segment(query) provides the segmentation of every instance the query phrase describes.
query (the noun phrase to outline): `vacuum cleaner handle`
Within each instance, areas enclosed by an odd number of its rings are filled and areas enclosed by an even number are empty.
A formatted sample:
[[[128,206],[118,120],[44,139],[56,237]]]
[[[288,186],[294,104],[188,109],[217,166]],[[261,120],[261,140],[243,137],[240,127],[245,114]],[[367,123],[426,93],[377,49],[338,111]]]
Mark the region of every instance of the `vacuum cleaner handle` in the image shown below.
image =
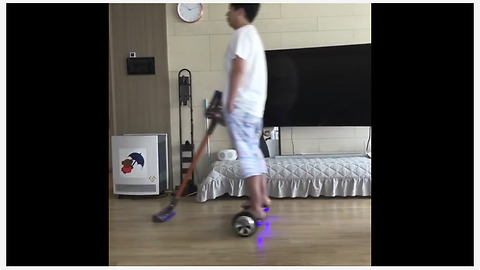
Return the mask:
[[[207,118],[211,119],[214,122],[218,123],[224,126],[225,126],[225,121],[223,113],[222,98],[222,92],[216,90],[212,99],[210,106],[207,108],[206,113]],[[209,134],[208,132],[209,135],[214,131],[209,129]]]

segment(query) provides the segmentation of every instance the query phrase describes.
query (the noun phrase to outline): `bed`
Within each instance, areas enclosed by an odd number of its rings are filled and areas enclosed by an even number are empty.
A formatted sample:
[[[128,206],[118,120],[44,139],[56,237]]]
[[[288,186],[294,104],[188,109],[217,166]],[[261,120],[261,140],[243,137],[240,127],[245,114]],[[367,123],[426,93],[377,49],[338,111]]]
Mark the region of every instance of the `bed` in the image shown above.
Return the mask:
[[[351,196],[371,196],[371,159],[364,157],[343,157],[321,158],[285,158],[277,159],[266,158],[267,170],[267,183],[270,197],[276,198],[315,197],[325,196],[330,197],[340,196],[344,197]],[[239,164],[237,160],[232,161],[217,161],[213,163],[207,176],[198,184],[197,199],[198,202],[205,202],[226,194],[238,197],[249,195],[244,180],[239,175]]]

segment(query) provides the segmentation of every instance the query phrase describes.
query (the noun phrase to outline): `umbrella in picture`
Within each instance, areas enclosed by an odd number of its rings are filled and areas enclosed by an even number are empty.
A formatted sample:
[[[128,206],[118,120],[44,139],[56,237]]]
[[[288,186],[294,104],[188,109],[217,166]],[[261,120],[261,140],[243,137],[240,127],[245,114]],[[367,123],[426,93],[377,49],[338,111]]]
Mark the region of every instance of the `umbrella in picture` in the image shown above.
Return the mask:
[[[143,167],[144,165],[144,160],[143,156],[139,153],[132,153],[128,156],[131,157],[133,161],[134,159],[134,164],[133,162],[132,166],[136,164],[137,163]]]

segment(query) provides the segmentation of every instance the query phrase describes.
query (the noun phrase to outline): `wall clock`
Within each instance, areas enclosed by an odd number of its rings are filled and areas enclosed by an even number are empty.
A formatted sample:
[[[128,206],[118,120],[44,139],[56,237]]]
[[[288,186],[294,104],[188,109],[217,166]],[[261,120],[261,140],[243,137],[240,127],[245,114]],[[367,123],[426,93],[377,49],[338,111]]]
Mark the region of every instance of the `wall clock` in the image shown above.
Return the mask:
[[[177,7],[177,11],[178,15],[184,22],[191,23],[197,22],[202,17],[203,13],[203,5],[200,3],[179,3]]]

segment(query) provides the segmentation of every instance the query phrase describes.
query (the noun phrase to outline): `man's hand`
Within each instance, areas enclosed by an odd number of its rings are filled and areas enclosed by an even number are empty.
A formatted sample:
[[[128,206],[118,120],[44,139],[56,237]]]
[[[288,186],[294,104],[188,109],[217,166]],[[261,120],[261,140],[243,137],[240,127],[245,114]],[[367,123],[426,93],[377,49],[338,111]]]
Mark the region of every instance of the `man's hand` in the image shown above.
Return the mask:
[[[228,106],[227,109],[229,114],[230,114],[234,111],[235,105],[234,107],[234,102],[230,100],[229,99],[227,106]]]

